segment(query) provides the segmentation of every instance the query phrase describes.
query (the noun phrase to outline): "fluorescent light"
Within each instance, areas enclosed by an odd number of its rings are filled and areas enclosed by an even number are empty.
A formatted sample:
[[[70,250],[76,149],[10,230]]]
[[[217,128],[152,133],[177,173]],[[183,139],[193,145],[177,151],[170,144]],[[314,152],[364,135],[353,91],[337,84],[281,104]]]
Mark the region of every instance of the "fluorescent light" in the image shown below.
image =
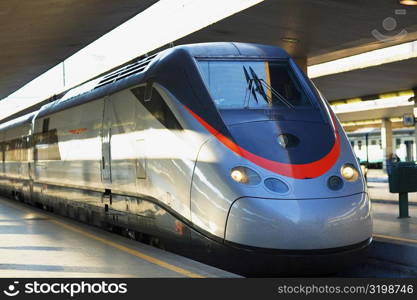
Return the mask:
[[[415,0],[400,0],[400,4],[409,6],[413,6],[417,5],[417,1]]]
[[[298,41],[298,39],[290,37],[285,37],[280,39],[283,41],[289,43],[297,43]]]
[[[73,87],[89,79],[142,55],[199,30],[227,17],[261,2],[265,0],[210,0],[160,0],[149,8],[98,39],[53,68],[32,81],[0,102],[0,120],[14,113],[39,102],[53,95]],[[65,81],[63,77],[63,63],[65,63]]]
[[[353,70],[366,68],[394,62],[417,57],[417,40],[412,42],[404,43],[402,44],[372,51],[323,63],[311,66],[308,67],[308,75],[310,78],[314,78],[351,71]]]

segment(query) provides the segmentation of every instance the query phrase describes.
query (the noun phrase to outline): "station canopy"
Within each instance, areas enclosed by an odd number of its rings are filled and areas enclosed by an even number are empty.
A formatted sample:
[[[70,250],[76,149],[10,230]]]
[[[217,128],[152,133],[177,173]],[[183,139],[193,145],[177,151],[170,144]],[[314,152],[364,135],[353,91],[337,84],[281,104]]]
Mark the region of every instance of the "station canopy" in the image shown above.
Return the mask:
[[[176,44],[217,41],[252,42],[279,46],[285,49],[295,58],[306,58],[309,66],[340,58],[411,41],[417,40],[417,6],[402,6],[395,0],[264,0],[258,4],[195,32],[174,42]],[[24,0],[18,1],[6,0],[0,2],[0,14],[3,26],[0,27],[0,66],[0,100],[120,24],[157,2],[156,0],[122,0],[60,1],[48,0],[40,1]],[[359,70],[321,77],[314,79],[319,87],[330,100],[353,97],[390,90],[409,89],[417,84],[417,61],[414,57],[408,62],[401,62],[365,70]],[[388,40],[381,40],[375,33],[388,36]],[[400,38],[389,38],[396,35]]]

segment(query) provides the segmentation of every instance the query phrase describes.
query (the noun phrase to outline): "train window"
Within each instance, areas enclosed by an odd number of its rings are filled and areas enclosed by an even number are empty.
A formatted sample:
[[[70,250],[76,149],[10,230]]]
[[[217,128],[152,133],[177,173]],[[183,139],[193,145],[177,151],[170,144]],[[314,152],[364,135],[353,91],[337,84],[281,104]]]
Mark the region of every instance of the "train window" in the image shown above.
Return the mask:
[[[42,132],[45,133],[49,131],[49,120],[51,119],[47,118],[43,120]]]
[[[162,97],[155,88],[152,89],[151,96],[151,101],[146,101],[145,96],[145,87],[139,87],[131,90],[136,97],[153,116],[168,129],[177,130],[183,129],[180,124],[171,110]]]
[[[401,139],[396,139],[396,149],[399,149],[401,145]]]
[[[252,108],[281,108],[289,105],[298,107],[302,106],[312,108],[311,101],[304,91],[294,72],[287,61],[199,61],[200,70],[207,86],[217,107],[221,109]]]
[[[3,143],[1,144],[0,145],[0,150],[1,158],[1,162],[4,163],[5,161],[5,144]]]
[[[148,80],[145,88],[144,100],[145,102],[147,101],[151,101],[152,99],[152,94],[153,90],[152,86],[153,84],[153,80]]]
[[[6,142],[5,149],[5,161],[17,161],[19,160],[18,153],[19,153],[18,146],[18,142],[15,138],[14,140],[10,140]]]
[[[45,133],[39,133],[35,134],[33,138],[34,148],[34,161],[41,160],[61,160],[60,152],[58,142],[57,130],[53,129]]]
[[[140,102],[143,102],[145,99],[145,94],[146,90],[145,86],[140,86],[142,87],[138,87],[131,90],[132,92]]]

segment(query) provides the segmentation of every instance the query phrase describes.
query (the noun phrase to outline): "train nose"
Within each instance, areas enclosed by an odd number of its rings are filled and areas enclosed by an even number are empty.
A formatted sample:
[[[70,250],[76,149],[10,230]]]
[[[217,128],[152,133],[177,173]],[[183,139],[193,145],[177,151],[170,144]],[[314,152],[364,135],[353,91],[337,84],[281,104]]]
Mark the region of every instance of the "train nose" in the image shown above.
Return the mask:
[[[287,200],[252,198],[246,197],[236,200],[231,207],[226,226],[225,240],[231,242],[246,246],[275,249],[297,249],[304,250],[338,248],[362,242],[370,238],[372,234],[372,220],[370,214],[370,203],[366,193],[360,193],[344,197],[317,199]]]

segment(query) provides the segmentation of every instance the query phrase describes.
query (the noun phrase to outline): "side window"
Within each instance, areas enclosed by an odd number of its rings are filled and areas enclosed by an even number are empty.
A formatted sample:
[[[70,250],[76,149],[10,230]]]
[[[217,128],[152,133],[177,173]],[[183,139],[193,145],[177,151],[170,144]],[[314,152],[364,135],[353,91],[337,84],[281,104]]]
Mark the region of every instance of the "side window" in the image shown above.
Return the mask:
[[[42,133],[45,133],[49,131],[49,118],[46,118],[43,120]]]
[[[34,161],[43,160],[61,160],[60,151],[59,151],[57,131],[58,130],[54,129],[48,131],[44,133],[36,133],[34,136],[34,142],[35,146],[34,153]]]
[[[401,139],[398,139],[397,137],[396,142],[396,149],[399,149],[401,146]]]
[[[0,143],[0,162],[3,163],[5,162],[5,151],[4,147],[5,149],[4,143]]]
[[[145,86],[140,86],[142,87],[138,87],[131,90],[132,92],[138,100],[142,103],[145,101],[145,93],[146,89]]]
[[[155,88],[152,88],[151,96],[150,100],[145,97],[146,90],[145,87],[139,87],[131,90],[136,97],[153,116],[168,129],[175,130],[181,130],[182,128],[178,121],[171,110],[165,102],[162,97]]]
[[[29,138],[26,136],[24,136],[21,141],[22,145],[22,152],[21,157],[22,161],[28,161],[28,142]]]
[[[60,152],[58,144],[58,134],[57,129],[50,129],[50,118],[45,118],[42,122],[42,131],[34,134],[33,136],[34,152],[34,161],[51,160],[61,160]]]

